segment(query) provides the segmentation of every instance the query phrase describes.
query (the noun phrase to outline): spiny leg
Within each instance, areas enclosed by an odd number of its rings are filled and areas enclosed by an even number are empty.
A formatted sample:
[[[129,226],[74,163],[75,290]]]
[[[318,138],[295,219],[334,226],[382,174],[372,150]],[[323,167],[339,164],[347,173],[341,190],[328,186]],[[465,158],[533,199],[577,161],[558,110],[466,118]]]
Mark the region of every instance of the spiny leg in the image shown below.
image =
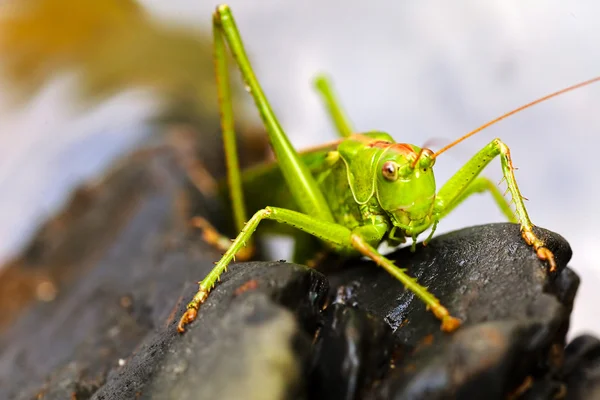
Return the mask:
[[[479,193],[490,192],[495,203],[505,216],[509,222],[518,223],[518,221],[515,217],[514,212],[511,207],[510,203],[504,196],[496,184],[487,178],[483,177],[477,177],[476,179],[472,180],[463,192],[449,205],[443,210],[443,213],[438,215],[439,219],[443,218],[470,196]]]
[[[236,223],[241,230],[239,235],[216,266],[200,284],[200,288],[190,303],[178,326],[179,331],[184,331],[184,325],[194,320],[198,306],[205,300],[209,290],[237,252],[249,241],[260,220],[269,216],[271,211],[260,210],[244,225],[245,212],[239,168],[235,146],[235,134],[233,130],[233,115],[229,89],[229,79],[227,71],[226,42],[241,73],[244,82],[255,102],[269,136],[270,142],[287,185],[296,203],[303,212],[314,217],[317,222],[328,221],[333,224],[334,218],[324,197],[308,168],[303,162],[282,129],[252,69],[231,11],[227,5],[219,5],[213,15],[214,50],[216,74],[218,83],[222,126],[229,168],[229,181]]]
[[[213,41],[214,61],[218,95],[219,106],[224,148],[226,159],[228,188],[233,211],[234,224],[237,231],[240,231],[244,226],[247,219],[247,214],[242,187],[241,175],[237,150],[232,103],[229,80],[229,74],[226,57],[226,49],[220,29],[218,29],[216,23],[213,23]]]
[[[227,40],[234,57],[240,68],[243,78],[256,102],[271,139],[271,143],[278,157],[285,177],[285,164],[291,164],[296,168],[291,174],[298,174],[296,179],[293,175],[291,189],[302,192],[298,204],[303,204],[305,209],[317,210],[321,217],[333,219],[327,205],[314,180],[287,139],[274,114],[255,77],[246,55],[234,20],[228,7],[224,5],[218,7],[213,17],[214,59],[216,77],[224,147],[226,158],[228,187],[233,211],[234,224],[238,232],[242,230],[247,220],[247,216],[236,144],[232,103],[231,99],[225,40]],[[195,219],[196,226],[202,228],[205,240],[221,249],[227,249],[227,239],[216,231],[205,219]],[[253,244],[249,241],[248,246],[239,252],[238,257],[247,258],[252,254]]]
[[[442,214],[436,214],[431,231],[427,238],[423,241],[423,245],[426,246],[432,238],[439,221],[451,212],[454,208],[460,204],[470,196],[477,193],[490,192],[494,200],[509,222],[518,223],[513,211],[509,203],[495,184],[485,177],[476,177],[450,205],[447,205]]]
[[[340,225],[322,220],[294,211],[273,207],[268,207],[264,209],[257,211],[244,227],[220,260],[216,264],[209,274],[199,283],[199,289],[190,302],[178,325],[178,331],[182,334],[185,330],[185,325],[195,320],[197,315],[197,311],[200,306],[207,298],[209,293],[234,257],[251,237],[261,221],[265,219],[273,220],[293,226],[316,237],[329,242],[336,246],[344,246],[350,235],[350,230]]]
[[[347,117],[334,93],[330,80],[325,75],[320,75],[315,78],[314,84],[320,94],[326,106],[329,115],[335,126],[338,133],[341,137],[348,137],[352,135],[354,131],[350,122]]]
[[[514,171],[509,149],[501,140],[496,138],[482,149],[459,170],[440,190],[436,197],[433,213],[433,219],[439,220],[464,199],[470,193],[476,190],[468,188],[480,173],[496,156],[500,155],[502,170],[514,203],[516,213],[521,229],[522,236],[528,245],[532,246],[540,259],[548,261],[550,273],[556,270],[554,255],[535,234],[515,178]],[[494,197],[505,214],[509,215],[506,203],[499,201],[499,198],[492,189]],[[481,182],[476,185],[483,185]]]
[[[232,207],[234,226],[238,232],[243,229],[247,216],[242,185],[234,125],[233,111],[229,80],[229,73],[226,60],[225,47],[222,36],[218,29],[213,29],[213,44],[215,73],[217,88],[223,144],[226,158],[227,182]],[[202,237],[209,244],[221,251],[225,252],[231,244],[230,239],[218,232],[207,219],[197,216],[190,221],[191,225],[202,230]],[[236,256],[241,260],[248,260],[252,255],[254,247],[250,241]]]
[[[359,234],[353,233],[350,239],[353,247],[363,255],[371,259],[404,285],[406,289],[410,290],[426,304],[428,309],[442,322],[441,329],[446,332],[451,332],[457,329],[460,325],[460,320],[451,316],[447,309],[441,305],[440,301],[424,287],[419,284],[415,278],[411,277],[402,269],[397,267],[393,262],[382,255]]]
[[[354,249],[373,260],[405,285],[407,289],[412,291],[431,309],[435,316],[442,320],[442,329],[449,331],[458,328],[459,321],[451,317],[448,312],[433,295],[428,292],[426,288],[420,285],[412,278],[375,250],[371,244],[379,243],[387,230],[387,224],[363,226],[352,231],[345,227],[334,223],[323,221],[314,217],[294,211],[275,207],[266,207],[253,215],[227,251],[211,271],[199,284],[199,290],[188,305],[185,313],[178,324],[178,332],[184,332],[186,324],[190,323],[196,318],[198,309],[208,296],[210,292],[235,255],[249,239],[262,220],[267,219],[290,225],[329,243],[332,247],[340,249]]]
[[[248,58],[241,38],[231,11],[227,5],[219,5],[213,16],[213,30],[215,38],[215,58],[218,69],[226,70],[225,40],[240,71],[244,82],[254,100],[269,136],[270,142],[285,180],[296,203],[305,214],[317,217],[321,220],[333,222],[334,218],[323,194],[320,190],[308,167],[304,164],[281,127],[254,73]],[[227,75],[221,72],[217,77],[226,83]]]

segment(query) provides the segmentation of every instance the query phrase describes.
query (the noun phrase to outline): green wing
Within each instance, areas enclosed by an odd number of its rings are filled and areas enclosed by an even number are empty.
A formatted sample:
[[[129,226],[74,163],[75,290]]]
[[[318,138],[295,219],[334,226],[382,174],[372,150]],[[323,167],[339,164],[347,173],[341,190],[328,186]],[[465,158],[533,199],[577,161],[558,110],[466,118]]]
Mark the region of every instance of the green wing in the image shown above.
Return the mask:
[[[300,211],[289,190],[279,166],[275,161],[260,164],[244,170],[242,174],[242,183],[248,218],[257,211],[267,206],[275,206]],[[295,248],[292,260],[299,263],[305,263],[312,258],[322,247],[320,241],[314,237],[290,226],[272,221],[265,220],[260,224],[257,234],[281,234],[294,237]],[[329,152],[337,147],[338,141],[312,149],[307,150],[299,154],[302,160],[318,182],[322,173],[326,172],[328,168],[326,158]],[[226,206],[230,208],[230,203],[227,184],[225,180],[219,183],[219,192]]]
[[[244,194],[248,213],[251,214],[258,210],[267,206],[275,206],[295,210],[299,210],[284,179],[278,164],[274,162],[257,165],[242,172],[242,178]],[[301,159],[316,178],[325,167],[325,159],[328,153],[327,149],[302,153]]]
[[[299,211],[299,208],[295,202],[287,185],[278,164],[274,161],[270,161],[245,169],[242,173],[242,182],[247,213],[249,218],[257,211],[267,206],[275,206]],[[325,160],[329,151],[335,148],[338,141],[299,153],[302,160],[316,178],[327,168]],[[261,225],[260,232],[283,233],[287,235],[296,233],[298,231],[289,226],[268,221],[264,221]],[[230,202],[228,192],[227,182],[224,180],[219,183],[219,195],[230,210]]]

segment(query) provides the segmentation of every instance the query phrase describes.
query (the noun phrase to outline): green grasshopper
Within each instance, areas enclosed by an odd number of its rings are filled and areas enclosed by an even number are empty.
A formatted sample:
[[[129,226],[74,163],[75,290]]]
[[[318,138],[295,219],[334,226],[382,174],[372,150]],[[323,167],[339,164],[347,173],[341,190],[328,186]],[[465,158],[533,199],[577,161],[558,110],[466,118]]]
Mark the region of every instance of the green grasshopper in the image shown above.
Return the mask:
[[[246,244],[251,245],[251,236],[263,220],[273,220],[306,233],[295,237],[307,239],[307,234],[319,239],[325,249],[347,256],[366,256],[388,272],[423,301],[427,307],[441,322],[441,330],[450,332],[458,328],[461,322],[452,316],[434,295],[376,249],[383,241],[395,247],[412,237],[414,250],[418,235],[431,227],[431,233],[425,242],[431,238],[440,220],[473,193],[489,192],[508,220],[520,224],[522,237],[534,250],[539,258],[547,262],[552,273],[556,268],[553,254],[535,234],[515,178],[509,148],[499,139],[494,139],[465,164],[437,193],[433,170],[436,158],[451,147],[491,125],[526,108],[566,92],[599,80],[598,77],[551,94],[512,111],[467,134],[436,152],[410,144],[396,143],[389,134],[382,132],[354,133],[334,95],[328,81],[323,76],[317,79],[316,86],[323,97],[333,122],[342,138],[336,141],[298,154],[282,129],[252,69],[231,11],[227,5],[220,5],[213,16],[214,54],[222,127],[227,164],[228,183],[235,225],[240,233],[231,243],[201,218],[199,225],[205,229],[205,239],[226,251],[210,273],[199,284],[199,289],[189,304],[178,325],[178,330],[183,333],[186,325],[195,320],[198,309],[235,256],[248,256]],[[229,84],[226,47],[230,50],[264,123],[277,163],[256,168],[241,176],[238,162]],[[284,191],[292,197],[281,202],[281,188],[273,189],[271,206],[257,205],[253,216],[247,221],[243,184],[260,178],[264,179],[274,173],[282,174],[287,186]],[[503,175],[515,206],[515,213],[496,185],[479,174],[496,156],[500,156]],[[268,199],[270,194],[263,189],[260,201]]]

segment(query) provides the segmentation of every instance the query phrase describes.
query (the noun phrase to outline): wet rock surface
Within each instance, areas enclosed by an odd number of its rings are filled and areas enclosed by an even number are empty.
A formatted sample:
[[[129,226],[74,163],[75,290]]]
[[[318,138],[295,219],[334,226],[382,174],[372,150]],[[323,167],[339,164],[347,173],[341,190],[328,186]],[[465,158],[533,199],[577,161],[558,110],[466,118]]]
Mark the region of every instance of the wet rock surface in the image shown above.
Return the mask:
[[[600,393],[600,341],[590,336],[579,337],[564,348],[570,314],[579,279],[567,266],[572,251],[562,237],[541,229],[537,230],[557,257],[558,271],[552,275],[520,237],[517,225],[495,224],[469,228],[439,236],[413,253],[403,248],[389,256],[439,298],[464,325],[452,335],[439,331],[439,322],[412,293],[405,291],[400,283],[366,260],[351,260],[327,276],[303,266],[283,262],[241,263],[232,266],[201,309],[199,316],[184,335],[176,333],[175,325],[196,288],[195,282],[206,274],[219,256],[186,222],[191,215],[219,216],[218,207],[192,190],[184,172],[170,153],[132,159],[95,187],[79,193],[65,212],[49,222],[23,255],[0,275],[0,305],[5,312],[0,321],[0,399],[244,398],[269,399],[377,399],[508,398],[539,399],[566,397],[576,399],[593,398]]]
[[[587,335],[575,338],[567,347],[565,353],[565,362],[555,379],[565,383],[568,390],[567,393],[569,399],[595,399],[600,398],[600,339]]]
[[[359,397],[370,389],[376,381],[382,378],[387,370],[393,344],[392,339],[392,330],[383,319],[374,316],[358,308],[348,306],[339,300],[324,311],[323,325],[318,334],[313,351],[311,370],[308,380],[309,399],[350,399]]]
[[[343,270],[329,279],[332,287],[353,286],[351,299],[361,308],[387,321],[394,331],[398,357],[393,360],[394,367],[373,393],[374,398],[503,398],[514,390],[532,373],[543,373],[558,367],[555,352],[560,352],[563,347],[574,295],[579,282],[577,276],[564,267],[572,255],[568,244],[559,236],[540,229],[541,235],[555,254],[560,268],[554,275],[548,274],[545,266],[522,240],[517,226],[506,224],[494,224],[460,230],[434,239],[427,247],[420,246],[414,254],[404,248],[389,257],[405,268],[441,300],[453,315],[464,321],[461,329],[450,335],[439,331],[439,323],[418,299],[385,274],[367,262]]]

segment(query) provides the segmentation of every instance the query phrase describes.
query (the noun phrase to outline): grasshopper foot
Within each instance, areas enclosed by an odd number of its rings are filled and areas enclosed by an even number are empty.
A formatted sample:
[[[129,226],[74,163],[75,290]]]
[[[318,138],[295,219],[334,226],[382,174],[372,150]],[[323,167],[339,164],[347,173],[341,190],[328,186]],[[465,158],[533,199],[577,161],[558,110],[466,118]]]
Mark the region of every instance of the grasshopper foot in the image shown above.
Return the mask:
[[[557,268],[554,256],[552,252],[548,249],[545,247],[540,247],[536,249],[536,253],[539,259],[547,261],[549,265],[549,272],[555,272]]]
[[[557,268],[555,259],[553,253],[549,249],[545,247],[543,242],[530,230],[523,230],[522,235],[527,244],[533,247],[539,259],[543,260],[548,262],[549,266],[549,272],[555,272]]]
[[[198,310],[201,304],[205,301],[208,296],[208,291],[201,286],[192,300],[188,305],[186,311],[181,318],[178,324],[177,329],[179,333],[184,333],[186,325],[191,323],[196,319]]]
[[[461,320],[451,316],[448,311],[445,307],[438,303],[438,304],[431,308],[433,313],[441,322],[441,330],[445,332],[450,333],[454,331],[459,328],[461,324]]]
[[[196,319],[197,315],[197,309],[193,308],[188,308],[181,318],[178,324],[177,329],[179,333],[184,333],[185,331],[185,325],[186,325],[192,322]]]
[[[443,318],[442,319],[441,330],[444,332],[450,333],[454,331],[460,327],[461,323],[462,322],[458,319],[449,315]]]

